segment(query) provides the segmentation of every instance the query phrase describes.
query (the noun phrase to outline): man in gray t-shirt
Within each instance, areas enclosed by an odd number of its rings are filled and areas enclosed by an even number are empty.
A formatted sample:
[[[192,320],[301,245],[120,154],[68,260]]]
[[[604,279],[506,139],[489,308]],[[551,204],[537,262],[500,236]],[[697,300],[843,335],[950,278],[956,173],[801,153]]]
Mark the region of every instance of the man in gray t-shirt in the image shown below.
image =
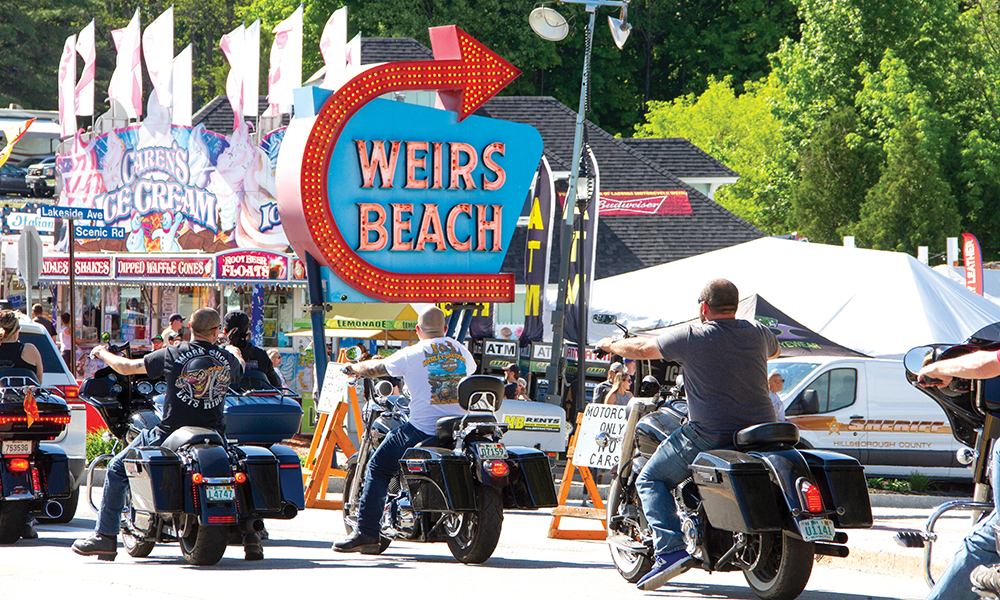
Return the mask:
[[[690,420],[661,443],[637,478],[636,485],[647,520],[653,532],[656,560],[651,571],[636,584],[642,589],[646,581],[663,576],[662,582],[686,570],[688,558],[671,490],[690,475],[688,466],[701,451],[733,445],[733,434],[746,427],[775,420],[775,411],[768,395],[767,376],[767,361],[778,356],[780,351],[776,338],[768,328],[759,323],[734,318],[740,298],[736,286],[727,280],[719,279],[708,283],[699,296],[699,323],[675,327],[656,338],[603,339],[596,345],[601,350],[632,359],[663,359],[682,363]]]

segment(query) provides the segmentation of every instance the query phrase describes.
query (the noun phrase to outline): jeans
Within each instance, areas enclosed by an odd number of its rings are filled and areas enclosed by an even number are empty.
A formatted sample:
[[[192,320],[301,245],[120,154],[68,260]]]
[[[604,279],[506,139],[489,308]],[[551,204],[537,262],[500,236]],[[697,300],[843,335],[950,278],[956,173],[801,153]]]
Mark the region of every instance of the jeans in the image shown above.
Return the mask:
[[[1000,555],[997,551],[995,536],[991,526],[1000,522],[996,507],[987,518],[983,519],[968,532],[949,565],[927,597],[927,600],[978,600],[978,596],[971,591],[970,574],[978,565],[992,565],[1000,562]],[[1000,497],[1000,478],[997,473],[1000,469],[1000,442],[995,441],[990,455],[990,480],[994,504]]]
[[[691,424],[684,424],[660,444],[640,473],[636,481],[636,485],[642,508],[653,534],[655,556],[659,556],[683,549],[685,545],[682,534],[676,505],[671,491],[691,475],[689,466],[700,452],[715,448],[718,444],[712,444],[695,430]]]
[[[426,435],[408,422],[389,433],[370,458],[365,473],[364,488],[360,501],[357,526],[359,534],[376,539],[380,534],[380,521],[383,513],[390,480],[399,469],[399,462],[407,450],[426,440],[434,439],[435,435]]]
[[[159,446],[167,436],[161,429],[155,428],[142,431],[128,446],[109,461],[103,487],[102,501],[96,527],[96,532],[102,535],[116,537],[120,529],[121,514],[124,507],[126,490],[129,486],[124,464],[124,459],[129,450],[142,446]]]

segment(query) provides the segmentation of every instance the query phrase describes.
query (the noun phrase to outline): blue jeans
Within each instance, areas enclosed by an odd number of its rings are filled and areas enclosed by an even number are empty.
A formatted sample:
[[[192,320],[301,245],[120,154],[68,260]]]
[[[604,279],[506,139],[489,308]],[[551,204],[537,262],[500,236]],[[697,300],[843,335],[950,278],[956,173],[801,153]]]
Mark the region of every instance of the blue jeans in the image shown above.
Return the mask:
[[[148,430],[143,430],[126,448],[111,459],[108,464],[103,490],[101,506],[97,521],[96,532],[102,535],[116,537],[120,529],[120,520],[125,500],[125,494],[129,484],[125,470],[124,458],[128,451],[134,448],[142,446],[159,446],[167,436],[160,428],[153,428]]]
[[[996,507],[987,518],[983,519],[968,532],[949,565],[927,597],[927,600],[978,600],[978,596],[971,591],[970,574],[978,565],[992,565],[1000,562],[1000,555],[997,551],[995,536],[991,526],[1000,522]],[[994,504],[1000,497],[1000,442],[995,441],[990,456],[990,479]]]
[[[435,435],[426,435],[408,422],[389,433],[370,458],[365,474],[364,488],[360,501],[357,530],[361,535],[376,538],[380,535],[380,522],[384,509],[390,480],[399,469],[399,462],[407,450],[426,440],[434,439]]]
[[[636,485],[644,513],[652,531],[654,543],[654,551],[657,556],[680,550],[685,546],[675,503],[671,490],[690,476],[690,465],[699,453],[717,447],[701,435],[688,423],[678,429],[659,445],[638,476]]]

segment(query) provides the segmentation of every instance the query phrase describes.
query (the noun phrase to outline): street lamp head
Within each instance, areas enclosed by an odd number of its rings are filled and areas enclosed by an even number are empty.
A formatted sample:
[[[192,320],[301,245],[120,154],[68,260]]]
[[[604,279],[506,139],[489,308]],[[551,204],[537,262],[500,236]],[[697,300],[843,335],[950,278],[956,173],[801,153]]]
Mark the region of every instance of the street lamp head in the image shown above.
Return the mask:
[[[627,6],[622,6],[620,14],[618,19],[609,16],[608,19],[610,29],[614,41],[619,50],[622,50],[631,31],[632,27],[627,21]]]
[[[537,35],[542,38],[549,41],[560,41],[568,35],[569,30],[569,26],[565,18],[559,13],[551,8],[541,6],[532,10],[528,18],[530,26]]]

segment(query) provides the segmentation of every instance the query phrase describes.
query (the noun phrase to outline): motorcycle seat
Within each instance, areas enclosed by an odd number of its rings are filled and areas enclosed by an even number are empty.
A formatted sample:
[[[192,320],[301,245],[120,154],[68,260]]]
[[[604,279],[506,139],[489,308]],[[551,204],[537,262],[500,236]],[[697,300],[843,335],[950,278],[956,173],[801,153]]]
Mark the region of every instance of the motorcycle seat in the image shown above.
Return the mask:
[[[761,446],[775,444],[787,444],[793,446],[799,442],[799,430],[795,424],[788,422],[774,422],[755,425],[739,431],[734,435],[734,442],[737,449],[746,450]]]
[[[438,420],[436,424],[435,433],[439,444],[444,447],[448,447],[454,443],[454,433],[469,423],[476,423],[493,422],[497,420],[493,414],[467,414],[469,415],[445,417]]]
[[[212,429],[197,427],[182,427],[169,435],[163,442],[161,446],[170,450],[175,451],[184,446],[199,444],[216,445],[221,446],[225,444],[219,433]]]

